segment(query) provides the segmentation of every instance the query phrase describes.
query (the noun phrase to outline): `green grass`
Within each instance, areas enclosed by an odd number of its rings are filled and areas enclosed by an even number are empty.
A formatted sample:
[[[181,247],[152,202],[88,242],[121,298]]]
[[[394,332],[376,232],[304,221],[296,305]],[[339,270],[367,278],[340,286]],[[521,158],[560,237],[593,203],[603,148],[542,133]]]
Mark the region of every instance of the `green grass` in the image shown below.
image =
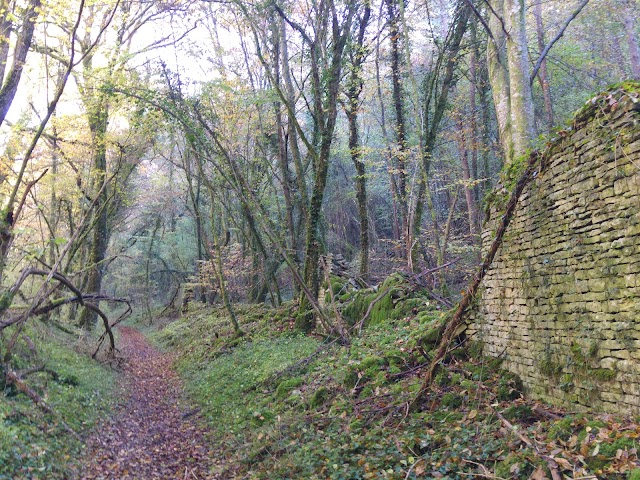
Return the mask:
[[[41,326],[30,329],[29,334],[37,348],[39,359],[36,363],[42,364],[59,374],[56,379],[45,373],[37,373],[28,376],[26,380],[29,386],[42,396],[54,412],[53,416],[43,412],[28,398],[9,386],[5,387],[4,395],[0,394],[0,479],[70,479],[78,477],[83,445],[65,430],[59,422],[64,422],[81,435],[86,435],[100,417],[110,414],[110,405],[113,400],[114,374],[110,369],[93,360],[86,355],[77,353],[49,330]]]

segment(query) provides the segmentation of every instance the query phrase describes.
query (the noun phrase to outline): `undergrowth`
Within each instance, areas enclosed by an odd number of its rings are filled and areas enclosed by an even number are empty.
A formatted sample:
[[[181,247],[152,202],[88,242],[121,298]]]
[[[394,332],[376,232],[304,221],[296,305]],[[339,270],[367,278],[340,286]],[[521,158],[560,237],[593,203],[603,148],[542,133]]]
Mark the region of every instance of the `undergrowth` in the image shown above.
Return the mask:
[[[109,407],[113,399],[114,373],[85,354],[76,352],[72,346],[45,325],[31,326],[27,331],[38,357],[34,359],[30,348],[20,345],[16,356],[17,368],[22,361],[25,367],[34,365],[43,366],[45,370],[31,374],[25,380],[46,402],[52,408],[54,415],[44,413],[25,395],[19,392],[11,385],[5,385],[0,397],[0,479],[71,479],[79,477],[83,444],[67,432],[63,426],[62,421],[81,436],[86,436],[99,417],[108,415]]]
[[[486,360],[478,355],[480,344],[468,341],[448,355],[431,388],[415,409],[408,408],[421,384],[421,367],[429,362],[444,314],[423,302],[411,302],[412,308],[400,305],[388,307],[400,309],[385,318],[379,317],[347,346],[332,345],[322,349],[323,339],[292,334],[295,309],[291,304],[278,309],[244,306],[238,308],[245,337],[234,339],[230,324],[222,309],[202,309],[191,312],[155,334],[156,341],[179,352],[178,367],[194,399],[201,405],[203,415],[214,432],[214,447],[222,458],[218,473],[223,478],[307,479],[428,478],[551,478],[550,459],[567,478],[636,478],[638,462],[635,437],[640,435],[640,426],[607,417],[591,423],[596,417],[581,415],[566,416],[558,410],[534,405],[523,397],[519,377],[500,369],[500,360]],[[535,443],[537,450],[526,445],[508,424]]]

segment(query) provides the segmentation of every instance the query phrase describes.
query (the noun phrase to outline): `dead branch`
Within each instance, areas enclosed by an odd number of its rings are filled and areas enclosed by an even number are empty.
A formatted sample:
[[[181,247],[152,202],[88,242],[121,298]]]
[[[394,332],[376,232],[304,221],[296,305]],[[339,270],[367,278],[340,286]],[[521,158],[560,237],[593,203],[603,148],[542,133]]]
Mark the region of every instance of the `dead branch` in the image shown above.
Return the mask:
[[[370,303],[368,308],[365,314],[362,318],[357,325],[359,335],[360,334],[365,321],[366,321],[371,313],[374,306],[380,301],[389,293],[391,289],[387,288],[380,294]]]
[[[339,311],[335,298],[331,281],[330,272],[330,267],[325,256],[321,261],[322,267],[325,275],[325,279],[327,283],[327,287],[330,295],[330,298],[334,312],[336,316],[336,323],[335,327],[337,330],[344,344],[348,345],[350,342],[348,331],[343,328],[344,321]]]
[[[502,243],[507,228],[514,214],[519,199],[524,189],[534,177],[535,172],[541,158],[541,153],[537,151],[531,154],[524,172],[519,179],[506,206],[494,239],[488,252],[473,281],[467,290],[446,327],[435,355],[424,376],[422,387],[414,399],[412,405],[416,403],[430,386],[439,364],[446,354],[456,332],[463,322],[468,309],[476,295],[480,285],[493,261],[498,250]]]
[[[21,322],[30,316],[45,314],[64,305],[71,303],[78,303],[95,312],[100,316],[103,322],[105,333],[109,338],[111,351],[115,351],[115,339],[108,318],[97,305],[101,301],[109,301],[121,303],[125,303],[128,307],[127,312],[131,312],[131,306],[128,300],[123,298],[110,297],[102,294],[83,294],[70,280],[60,273],[53,273],[48,271],[31,268],[23,271],[20,277],[9,290],[9,294],[13,295],[18,291],[26,279],[30,276],[36,276],[51,277],[70,290],[75,295],[72,297],[52,301],[45,305],[29,309],[26,313],[23,313],[13,318],[0,322],[0,330]]]
[[[6,376],[8,383],[14,384],[18,390],[26,395],[40,408],[47,413],[55,416],[55,413],[37,393],[27,385],[21,377],[15,372],[11,370],[7,370]],[[67,423],[60,419],[58,421],[62,427],[79,441],[81,441],[80,437]]]

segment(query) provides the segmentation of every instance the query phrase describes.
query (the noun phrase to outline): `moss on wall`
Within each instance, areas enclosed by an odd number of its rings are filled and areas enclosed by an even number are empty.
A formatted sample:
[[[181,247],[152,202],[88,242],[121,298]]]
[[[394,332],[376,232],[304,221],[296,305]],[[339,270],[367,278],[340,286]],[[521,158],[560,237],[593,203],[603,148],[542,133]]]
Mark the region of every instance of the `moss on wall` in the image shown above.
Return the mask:
[[[469,328],[483,342],[485,355],[506,355],[505,366],[520,376],[531,395],[555,403],[610,411],[640,413],[640,325],[635,319],[640,318],[640,82],[626,82],[598,95],[577,113],[570,126],[547,144],[541,156],[540,169],[534,181],[524,192],[503,244],[484,281]],[[485,247],[490,244],[495,222],[489,219],[482,236]],[[491,206],[491,218],[499,219],[499,201]]]

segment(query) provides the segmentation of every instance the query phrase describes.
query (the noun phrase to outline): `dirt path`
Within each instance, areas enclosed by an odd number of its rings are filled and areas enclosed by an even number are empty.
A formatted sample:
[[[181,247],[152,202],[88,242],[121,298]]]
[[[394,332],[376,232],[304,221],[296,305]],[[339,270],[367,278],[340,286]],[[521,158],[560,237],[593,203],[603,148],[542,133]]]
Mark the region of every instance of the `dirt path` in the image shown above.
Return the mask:
[[[171,356],[163,354],[153,348],[142,334],[133,328],[120,327],[120,349],[127,359],[122,384],[122,398],[119,404],[120,409],[111,419],[105,422],[87,442],[87,460],[82,479],[185,479],[198,480],[215,478],[208,474],[208,467],[211,463],[203,428],[195,422],[188,405],[182,402],[182,385],[173,369]]]

